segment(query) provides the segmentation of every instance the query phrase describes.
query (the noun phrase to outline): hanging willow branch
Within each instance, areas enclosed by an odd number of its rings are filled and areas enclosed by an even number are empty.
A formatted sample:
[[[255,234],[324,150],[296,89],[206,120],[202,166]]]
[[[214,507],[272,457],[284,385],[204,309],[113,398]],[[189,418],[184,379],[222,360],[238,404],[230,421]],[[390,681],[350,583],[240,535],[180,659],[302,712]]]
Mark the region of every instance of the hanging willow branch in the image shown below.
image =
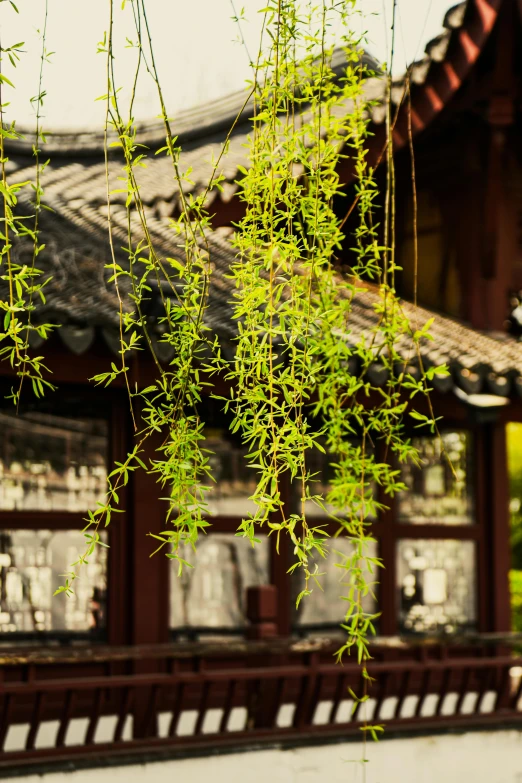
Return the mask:
[[[368,553],[373,541],[370,520],[382,508],[373,495],[377,486],[390,495],[403,488],[389,461],[416,458],[403,427],[412,396],[427,389],[426,380],[407,375],[395,344],[409,337],[413,353],[426,328],[413,332],[394,294],[394,249],[382,244],[373,211],[377,193],[373,172],[366,162],[367,110],[364,85],[369,76],[359,40],[351,33],[355,2],[324,3],[302,14],[291,0],[271,0],[263,14],[268,47],[260,46],[250,90],[255,104],[248,167],[243,170],[239,188],[245,211],[232,241],[238,256],[230,271],[235,284],[233,315],[237,328],[235,359],[228,366],[221,357],[218,335],[210,334],[204,320],[212,271],[208,234],[211,226],[205,204],[209,189],[221,186],[217,160],[208,186],[198,196],[185,191],[190,175],[181,171],[180,148],[172,131],[158,77],[144,0],[133,1],[137,58],[134,88],[142,66],[156,85],[166,141],[159,153],[169,156],[181,204],[180,216],[171,222],[173,246],[183,251],[165,259],[154,245],[136,171],[147,164],[147,154],[139,143],[132,113],[134,89],[127,120],[120,107],[113,46],[113,4],[110,0],[109,32],[98,47],[107,57],[106,169],[109,206],[109,238],[113,249],[110,198],[113,192],[126,192],[128,265],[119,265],[113,252],[110,266],[120,305],[120,365],[94,379],[105,385],[124,373],[132,401],[139,401],[142,425],[137,445],[124,464],[111,471],[108,501],[89,515],[88,550],[74,566],[80,566],[99,542],[98,526],[108,523],[118,501],[117,490],[137,467],[156,473],[170,500],[167,531],[156,537],[183,569],[185,545],[196,546],[199,532],[207,526],[208,454],[202,449],[203,425],[198,407],[210,373],[224,371],[231,395],[218,398],[233,415],[232,428],[248,447],[248,463],[257,476],[256,512],[241,521],[237,531],[255,543],[258,529],[265,527],[275,536],[289,535],[294,547],[294,569],[302,569],[305,582],[298,603],[320,585],[320,558],[327,556],[328,538],[323,526],[311,525],[306,514],[307,501],[329,509],[342,534],[353,543],[353,555],[342,565],[347,574],[346,619],[347,641],[338,655],[356,647],[359,661],[368,659],[368,638],[377,616],[364,610],[364,597],[373,592],[379,560]],[[339,273],[336,262],[347,240],[333,202],[345,192],[337,171],[342,159],[352,162],[357,218],[350,264]],[[142,305],[152,285],[157,286],[164,310],[162,339],[176,349],[168,369],[157,360]],[[351,324],[354,303],[364,290],[363,278],[377,280],[376,328],[354,341]],[[131,391],[126,356],[141,348],[150,351],[157,369],[157,381],[147,389]],[[326,498],[314,493],[314,482],[307,466],[314,449],[328,450],[334,472],[333,487]],[[341,77],[332,68],[334,45],[326,36],[333,21],[340,21],[345,32],[341,42],[346,64]],[[108,150],[111,135],[125,158],[119,187],[112,190]],[[158,458],[146,466],[139,456],[144,440],[157,430],[164,435]],[[283,502],[282,483],[287,477],[298,492],[299,508],[288,511]],[[371,386],[367,370],[378,359],[389,378],[384,388]],[[119,285],[127,278],[134,309],[125,311]],[[62,589],[69,592],[77,571],[72,571]],[[214,357],[205,363],[201,350],[210,348]],[[386,214],[393,214],[390,193],[386,199]],[[435,420],[415,414],[434,427]]]
[[[46,50],[47,0],[45,6],[37,95],[30,100],[36,112],[35,140],[32,148],[35,161],[35,181],[11,182],[8,177],[8,161],[5,143],[25,138],[16,129],[14,121],[6,124],[5,111],[10,102],[5,100],[5,89],[14,89],[14,85],[2,71],[1,66],[7,58],[15,69],[23,50],[24,43],[20,42],[7,46],[0,42],[0,192],[2,199],[2,211],[0,235],[0,279],[4,282],[5,298],[0,299],[0,308],[4,313],[0,334],[0,359],[8,361],[19,379],[18,389],[11,389],[10,398],[18,405],[24,378],[30,380],[34,394],[38,397],[42,397],[46,389],[54,389],[53,385],[42,373],[48,370],[43,363],[43,357],[30,355],[29,342],[32,331],[45,340],[54,326],[47,323],[34,324],[31,319],[35,309],[35,299],[45,303],[44,289],[49,279],[43,279],[42,271],[36,267],[38,256],[45,247],[39,240],[39,216],[44,207],[42,177],[48,162],[42,163],[40,145],[45,143],[45,135],[41,126],[41,111],[45,94],[43,87],[43,69],[51,54]],[[34,193],[34,215],[19,210],[18,197],[21,190],[32,189]],[[33,250],[31,265],[17,262],[16,242],[31,241]],[[15,4],[11,2],[8,10],[17,12]]]

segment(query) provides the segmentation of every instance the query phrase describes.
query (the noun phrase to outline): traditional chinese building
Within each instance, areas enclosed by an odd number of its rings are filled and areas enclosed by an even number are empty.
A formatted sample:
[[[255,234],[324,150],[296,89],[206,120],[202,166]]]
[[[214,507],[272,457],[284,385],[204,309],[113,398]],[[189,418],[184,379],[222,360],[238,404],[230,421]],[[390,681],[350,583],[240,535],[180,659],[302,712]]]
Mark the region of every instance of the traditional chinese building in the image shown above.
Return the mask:
[[[336,666],[332,654],[338,641],[340,585],[334,552],[326,562],[323,587],[295,609],[300,579],[287,573],[292,561],[288,541],[275,553],[275,541],[262,534],[257,548],[233,534],[248,509],[253,488],[241,444],[228,434],[221,410],[209,399],[205,407],[206,434],[216,484],[210,494],[211,530],[199,546],[194,569],[177,580],[166,558],[151,555],[148,534],[162,531],[166,509],[153,477],[137,471],[120,499],[123,512],[104,533],[110,546],[91,559],[73,598],[51,598],[82,542],[83,517],[102,495],[109,466],[124,459],[134,439],[127,395],[121,383],[101,391],[86,380],[108,369],[119,349],[118,308],[110,278],[103,137],[53,134],[46,145],[45,201],[54,211],[43,214],[41,267],[53,276],[37,317],[62,325],[44,345],[34,341],[33,349],[44,356],[59,390],[39,401],[26,393],[18,415],[4,402],[0,412],[0,769],[6,774],[56,765],[96,766],[102,756],[116,763],[232,751],[277,743],[293,746],[359,737],[363,713],[348,694],[363,682],[355,661]],[[451,376],[437,379],[431,402],[443,422],[442,440],[457,473],[450,471],[437,440],[411,431],[424,461],[421,469],[402,468],[409,492],[385,503],[391,507],[373,522],[377,553],[385,560],[375,607],[381,614],[370,672],[374,679],[366,717],[387,725],[387,738],[402,733],[522,727],[522,671],[504,637],[510,630],[508,480],[505,433],[507,421],[522,421],[522,317],[517,293],[522,287],[521,5],[515,0],[468,0],[447,12],[443,33],[428,45],[425,56],[391,90],[397,187],[397,252],[403,268],[398,285],[407,310],[423,323],[434,316],[433,339],[420,347],[425,365],[448,364]],[[236,194],[250,126],[248,106],[234,130],[223,165],[224,189],[210,194],[214,228],[208,239],[214,269],[207,317],[228,350],[233,351],[228,270],[234,255],[228,237],[243,208]],[[244,96],[236,95],[178,117],[176,129],[196,192],[207,185],[211,158],[218,155]],[[169,159],[152,156],[139,179],[154,242],[164,254],[177,255],[167,221],[180,210]],[[19,141],[9,147],[9,175],[21,181],[33,177],[32,143]],[[354,302],[354,337],[373,327],[375,294],[370,289]],[[383,107],[374,107],[369,157],[376,164],[387,144]],[[126,242],[125,194],[115,195],[112,216],[116,250]],[[132,384],[147,385],[154,370],[139,354],[129,357]],[[152,124],[140,128],[140,141],[153,151],[162,145],[162,127]],[[418,239],[418,309],[409,304],[414,292],[414,223]],[[157,290],[146,305],[152,330],[161,311]],[[172,357],[157,324],[155,348],[163,362]],[[15,381],[5,362],[0,369],[0,390],[7,393]],[[466,764],[490,741],[467,739]],[[412,148],[417,192],[416,209],[412,195]],[[368,87],[381,96],[384,83],[376,78]],[[327,465],[318,461],[317,468],[328,485]],[[21,194],[20,205],[29,215],[32,205]],[[376,380],[384,371],[377,361],[371,371]],[[27,250],[22,243],[14,251],[22,261]],[[287,507],[297,502],[288,486]],[[182,768],[196,781],[197,768]],[[349,193],[350,172],[342,172]]]

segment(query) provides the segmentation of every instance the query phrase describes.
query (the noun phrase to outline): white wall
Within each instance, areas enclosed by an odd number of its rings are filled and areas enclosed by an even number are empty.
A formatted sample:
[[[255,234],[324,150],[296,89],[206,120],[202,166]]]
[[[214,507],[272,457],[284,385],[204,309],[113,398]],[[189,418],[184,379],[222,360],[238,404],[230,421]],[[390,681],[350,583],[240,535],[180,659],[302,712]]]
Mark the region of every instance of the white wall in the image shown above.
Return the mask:
[[[232,18],[235,14],[231,0],[189,0],[174,2],[151,0],[146,6],[162,88],[170,117],[197,104],[205,103],[245,87],[245,80],[252,78],[248,54],[238,40],[239,29]],[[45,92],[43,128],[50,129],[103,130],[106,103],[94,100],[106,91],[106,55],[97,53],[97,43],[108,28],[109,5],[107,0],[49,0],[46,48],[54,54],[44,66],[42,87]],[[14,70],[7,59],[2,68],[17,89],[4,84],[7,119],[25,128],[35,128],[35,106],[29,99],[37,94],[45,4],[42,0],[24,0],[16,3],[19,14],[7,3],[1,3],[1,15],[8,46],[24,40],[23,55]],[[420,58],[427,41],[442,32],[443,13],[457,0],[397,0],[398,34],[395,40],[393,70],[399,76],[412,60]],[[114,2],[114,46],[117,78],[122,104],[126,108],[136,65],[136,50],[126,47],[126,37],[136,40],[130,1],[121,12],[121,2]],[[364,16],[360,22],[354,14],[353,24],[368,32],[370,49],[379,60],[387,60],[392,13],[392,0],[360,0],[356,6]],[[233,0],[237,13],[244,7],[247,20],[240,26],[250,53],[255,57],[259,43],[262,20],[259,10],[268,4],[264,0]],[[137,120],[152,120],[160,111],[155,86],[142,70],[134,106],[134,115]],[[309,0],[302,0],[301,7],[307,7]]]
[[[366,777],[363,776],[362,765],[353,761],[361,757],[362,746],[354,742],[288,750],[263,750],[210,757],[62,773],[49,773],[44,777],[33,775],[16,779],[22,783],[145,783],[289,783],[522,783],[522,731],[506,730],[487,732],[470,732],[466,734],[383,740],[377,744],[369,743],[367,747],[369,762],[365,765]]]

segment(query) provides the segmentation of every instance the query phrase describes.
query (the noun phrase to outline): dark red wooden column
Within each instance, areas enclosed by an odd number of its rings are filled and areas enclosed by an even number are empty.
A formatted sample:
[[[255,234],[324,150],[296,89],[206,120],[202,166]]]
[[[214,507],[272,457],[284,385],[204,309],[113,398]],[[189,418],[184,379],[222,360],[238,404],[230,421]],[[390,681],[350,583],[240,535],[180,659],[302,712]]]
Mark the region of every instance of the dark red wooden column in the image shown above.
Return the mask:
[[[517,255],[517,218],[512,199],[508,191],[507,182],[509,161],[508,152],[508,133],[514,122],[517,90],[515,58],[516,42],[515,33],[517,24],[513,4],[505,4],[500,13],[494,67],[491,79],[491,89],[487,117],[490,129],[485,222],[485,250],[482,261],[482,269],[484,280],[484,303],[488,328],[502,330],[507,315],[513,262]]]
[[[158,498],[165,496],[165,492],[157,482],[155,477],[140,469],[133,474],[132,483],[132,559],[131,582],[133,614],[132,623],[132,643],[137,644],[154,644],[168,641],[168,591],[169,587],[168,570],[169,562],[163,551],[151,557],[152,552],[157,548],[157,540],[150,537],[149,533],[159,533],[165,529],[167,504]],[[145,464],[158,457],[156,450],[161,442],[161,436],[152,436],[144,444],[144,452],[140,455]]]
[[[377,570],[373,578],[379,583],[377,588],[378,606],[381,613],[378,623],[380,635],[391,636],[396,635],[398,630],[398,606],[396,576],[396,554],[397,538],[393,527],[395,523],[393,507],[386,511],[381,513],[382,524],[375,526],[375,533],[378,540],[379,547],[378,551],[384,567]],[[390,498],[386,497],[383,502],[391,506]]]
[[[132,479],[132,549],[131,553],[132,643],[136,645],[158,644],[168,641],[169,630],[168,625],[168,561],[163,551],[151,557],[152,552],[156,549],[157,540],[150,537],[149,533],[158,533],[165,529],[166,503],[158,499],[166,493],[151,475],[141,469],[134,472]],[[155,718],[158,706],[155,701],[162,696],[158,689],[144,687],[135,689],[133,708],[133,734],[135,738],[154,736],[156,731]],[[146,441],[140,456],[145,464],[158,456],[156,450],[161,443],[161,436],[153,435]],[[143,675],[156,673],[160,665],[158,661],[136,660],[134,664],[134,673]]]
[[[130,494],[127,486],[118,491],[119,501],[118,507],[123,513],[114,514],[108,531],[110,544],[109,555],[108,582],[108,642],[112,645],[130,644],[133,607],[129,594],[129,581],[130,575],[129,548],[131,536],[130,526],[132,517],[130,510]],[[112,397],[110,404],[111,409],[109,471],[113,469],[115,462],[124,462],[129,449],[130,440],[128,399],[125,392],[118,390]]]
[[[517,256],[517,227],[516,216],[511,197],[507,192],[505,180],[506,174],[506,128],[510,122],[506,112],[505,127],[501,124],[502,118],[497,115],[491,129],[486,217],[486,254],[483,260],[484,286],[484,301],[487,328],[499,330],[503,330],[509,306],[509,293],[511,282],[513,261]]]
[[[386,494],[382,486],[377,486],[377,500],[385,508],[379,512],[378,519],[370,528],[370,532],[378,540],[378,555],[381,559],[384,567],[377,570],[373,579],[378,582],[377,592],[378,606],[381,615],[377,623],[379,635],[388,636],[396,635],[398,631],[398,608],[396,578],[396,552],[397,540],[396,519],[397,507],[396,498]],[[384,444],[378,444],[378,459],[384,463],[388,463],[393,457]]]
[[[279,545],[279,551],[276,550],[277,539],[275,534],[269,537],[270,549],[270,581],[275,586],[277,593],[277,628],[279,636],[287,636],[291,633],[292,615],[292,600],[290,586],[290,578],[287,572],[289,566],[294,562],[291,558],[291,552],[292,544],[289,536],[285,530],[280,534]]]
[[[253,640],[269,639],[277,636],[278,629],[277,622],[277,601],[278,597],[277,592],[277,588],[273,585],[263,585],[261,586],[252,586],[247,589],[247,616],[249,623],[246,634],[248,639]]]
[[[293,612],[291,589],[291,580],[288,569],[294,561],[292,551],[293,546],[287,531],[283,529],[278,540],[275,532],[269,537],[270,555],[270,583],[276,587],[277,605],[277,615],[276,619],[277,631],[280,636],[289,636],[291,631]],[[280,489],[285,508],[285,512],[287,516],[293,511],[291,489],[288,477],[284,476],[281,482]],[[282,515],[277,511],[273,516],[273,521],[279,523]]]
[[[444,200],[448,201],[443,208],[447,219],[451,206],[455,210],[453,216],[453,234],[462,301],[462,316],[473,328],[484,329],[487,324],[487,315],[484,305],[484,284],[477,259],[481,258],[484,240],[482,231],[476,229],[484,223],[485,178],[482,171],[469,173],[464,182],[454,183],[454,200],[441,197],[441,205]]]

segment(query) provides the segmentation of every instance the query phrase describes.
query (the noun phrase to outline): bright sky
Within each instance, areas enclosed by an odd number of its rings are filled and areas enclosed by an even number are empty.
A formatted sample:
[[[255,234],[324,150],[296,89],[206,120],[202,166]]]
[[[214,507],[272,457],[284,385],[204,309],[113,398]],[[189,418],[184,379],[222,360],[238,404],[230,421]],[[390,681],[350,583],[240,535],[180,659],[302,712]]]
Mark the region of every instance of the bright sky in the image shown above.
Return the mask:
[[[249,75],[249,61],[243,45],[238,42],[238,30],[231,0],[147,0],[147,8],[157,63],[169,113],[175,117],[176,112],[206,102],[242,88]],[[97,45],[108,26],[109,0],[48,0],[47,50],[52,51],[51,64],[44,65],[43,88],[46,92],[43,129],[102,130],[104,121],[104,104],[94,99],[106,92],[105,55],[96,53]],[[25,53],[15,71],[5,57],[1,69],[15,83],[16,91],[4,85],[1,100],[10,102],[6,116],[25,128],[34,126],[34,114],[29,98],[37,94],[41,38],[38,31],[43,29],[45,0],[15,0],[20,14],[14,11],[9,2],[0,2],[0,30],[3,48],[23,40]],[[399,74],[411,60],[421,57],[427,41],[441,32],[444,13],[454,3],[449,0],[397,0],[398,10],[394,71]],[[359,0],[359,7],[364,15],[363,26],[368,30],[369,50],[381,61],[386,61],[393,0]],[[122,11],[120,0],[115,0],[115,43],[117,74],[124,91],[128,88],[136,52],[124,46],[126,36],[135,40],[130,1]],[[244,7],[246,20],[242,25],[244,39],[251,52],[255,52],[259,39],[261,16],[258,12],[266,4],[266,0],[233,0],[237,12]],[[137,97],[135,115],[138,120],[152,119],[159,113],[154,87],[147,79],[143,79]]]

